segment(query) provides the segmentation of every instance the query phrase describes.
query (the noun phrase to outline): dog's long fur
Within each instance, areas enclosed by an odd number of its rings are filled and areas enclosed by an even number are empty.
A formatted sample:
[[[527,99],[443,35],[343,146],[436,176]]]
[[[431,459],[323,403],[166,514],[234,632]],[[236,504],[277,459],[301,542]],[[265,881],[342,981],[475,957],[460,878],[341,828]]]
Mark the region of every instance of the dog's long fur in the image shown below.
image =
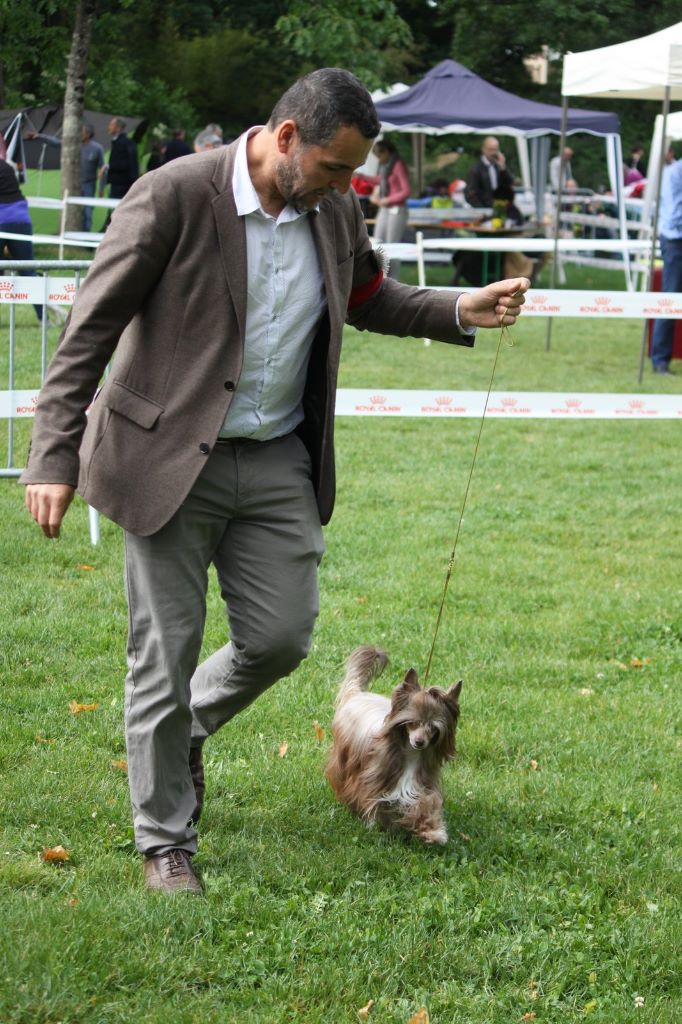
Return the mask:
[[[347,661],[346,674],[336,701],[336,713],[332,724],[333,742],[327,767],[327,776],[337,798],[368,822],[376,822],[386,828],[402,828],[412,832],[426,843],[446,844],[448,836],[443,816],[440,777],[442,764],[455,756],[455,735],[459,712],[460,681],[447,691],[435,687],[421,689],[414,669],[410,669],[390,698],[367,691],[371,680],[381,674],[388,661],[384,652],[370,645],[356,648]]]

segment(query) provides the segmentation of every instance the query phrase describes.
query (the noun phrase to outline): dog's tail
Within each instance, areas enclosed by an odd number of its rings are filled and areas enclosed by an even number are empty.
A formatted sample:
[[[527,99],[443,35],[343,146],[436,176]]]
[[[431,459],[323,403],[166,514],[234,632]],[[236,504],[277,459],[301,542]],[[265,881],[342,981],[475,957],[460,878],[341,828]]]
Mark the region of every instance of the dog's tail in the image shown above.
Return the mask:
[[[384,651],[372,646],[362,646],[355,649],[347,660],[346,667],[346,674],[337,697],[336,706],[338,708],[354,695],[362,691],[367,690],[372,679],[380,675],[388,662],[388,658]]]

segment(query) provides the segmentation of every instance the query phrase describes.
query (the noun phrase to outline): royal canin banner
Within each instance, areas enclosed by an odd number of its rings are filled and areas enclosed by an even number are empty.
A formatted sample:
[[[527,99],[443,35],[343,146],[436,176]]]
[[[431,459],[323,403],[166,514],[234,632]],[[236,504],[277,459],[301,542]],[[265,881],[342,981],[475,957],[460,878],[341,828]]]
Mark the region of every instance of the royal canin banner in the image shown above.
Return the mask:
[[[659,419],[682,419],[682,395],[514,392],[491,392],[486,409],[486,392],[468,391],[448,391],[341,389],[337,392],[336,415],[342,416],[461,418],[485,416],[490,418],[579,420],[602,419],[654,420]],[[0,391],[0,418],[20,418],[34,416],[38,395],[38,390]]]
[[[682,317],[682,293],[608,291],[550,290],[540,290],[530,289],[527,293],[522,316],[612,318],[677,319]]]
[[[77,290],[74,278],[13,277],[5,276],[0,271],[0,303],[35,304],[42,304],[46,302],[53,305],[72,304]]]
[[[515,392],[491,392],[486,406],[486,392],[470,391],[444,391],[341,389],[337,392],[336,415],[341,416],[374,416],[456,418],[485,416],[492,418],[520,419],[547,418],[563,420],[611,419],[682,419],[682,395]]]

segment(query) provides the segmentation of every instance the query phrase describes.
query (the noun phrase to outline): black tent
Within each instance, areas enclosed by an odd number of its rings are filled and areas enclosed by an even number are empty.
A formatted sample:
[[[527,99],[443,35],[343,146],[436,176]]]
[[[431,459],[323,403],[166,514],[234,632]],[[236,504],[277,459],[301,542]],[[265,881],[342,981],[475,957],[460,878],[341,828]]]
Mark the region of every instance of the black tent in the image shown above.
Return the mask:
[[[0,132],[5,133],[18,113],[22,115],[22,135],[28,131],[35,131],[53,136],[62,137],[63,108],[59,105],[19,108],[12,110],[0,110]],[[27,167],[31,169],[60,169],[60,149],[53,146],[47,146],[39,140],[24,139],[24,151]],[[83,118],[84,123],[91,124],[95,131],[94,139],[107,150],[109,146],[108,123],[115,114],[85,110]],[[147,129],[148,121],[141,119],[122,115],[127,127],[127,133],[135,142],[139,142]]]

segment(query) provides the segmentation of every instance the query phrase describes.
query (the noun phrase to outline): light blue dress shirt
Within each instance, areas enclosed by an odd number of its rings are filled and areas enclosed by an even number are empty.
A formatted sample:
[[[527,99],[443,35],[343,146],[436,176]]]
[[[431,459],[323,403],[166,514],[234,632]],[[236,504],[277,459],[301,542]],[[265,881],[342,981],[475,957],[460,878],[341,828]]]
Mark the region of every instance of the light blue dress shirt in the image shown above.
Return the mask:
[[[673,163],[664,167],[661,185],[661,193],[659,209],[659,233],[668,239],[682,239],[682,160],[678,160]]]
[[[259,130],[255,128],[241,136],[233,173],[233,189],[238,215],[245,218],[247,258],[247,306],[243,368],[232,402],[220,433],[221,438],[241,437],[264,441],[290,433],[303,420],[302,402],[311,348],[315,333],[326,307],[324,282],[307,212],[300,213],[288,204],[276,219],[263,210],[249,174],[246,147],[248,136]]]

